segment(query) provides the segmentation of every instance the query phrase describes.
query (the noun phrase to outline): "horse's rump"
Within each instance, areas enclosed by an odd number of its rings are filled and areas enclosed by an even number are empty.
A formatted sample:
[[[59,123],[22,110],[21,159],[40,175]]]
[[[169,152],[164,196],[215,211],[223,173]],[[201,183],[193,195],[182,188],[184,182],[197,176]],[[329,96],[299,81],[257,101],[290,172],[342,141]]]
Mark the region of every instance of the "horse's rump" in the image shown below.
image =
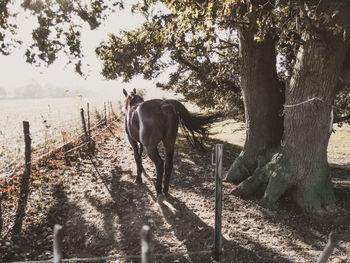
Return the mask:
[[[140,142],[145,146],[157,144],[162,140],[166,140],[170,136],[174,136],[176,137],[179,120],[175,107],[171,104],[167,103],[167,100],[154,99],[152,100],[146,101],[139,105],[136,114],[138,114],[139,124]]]
[[[184,105],[180,102],[176,100],[165,100],[166,103],[174,106],[176,110],[177,115],[178,115],[181,126],[188,140],[193,144],[202,144],[202,140],[206,138],[209,133],[208,129],[210,125],[219,119],[222,116],[218,114],[210,115],[206,115],[190,113]],[[199,136],[200,140],[196,137]]]

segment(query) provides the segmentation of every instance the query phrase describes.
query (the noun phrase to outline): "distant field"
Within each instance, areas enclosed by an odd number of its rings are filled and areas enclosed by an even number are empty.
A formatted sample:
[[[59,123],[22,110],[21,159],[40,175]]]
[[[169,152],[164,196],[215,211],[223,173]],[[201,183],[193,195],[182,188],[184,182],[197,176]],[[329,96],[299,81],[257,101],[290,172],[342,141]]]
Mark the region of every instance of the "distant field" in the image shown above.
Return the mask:
[[[12,163],[16,163],[19,159],[23,159],[23,150],[24,146],[23,131],[23,121],[29,121],[30,125],[30,131],[32,142],[32,149],[44,148],[55,143],[60,143],[78,135],[82,132],[80,112],[80,108],[87,109],[87,102],[89,104],[91,119],[92,123],[96,121],[96,110],[103,116],[104,101],[107,105],[107,99],[93,99],[76,97],[78,98],[64,98],[54,99],[50,98],[42,99],[24,99],[0,100],[0,110],[1,114],[0,123],[0,175],[3,169]],[[118,111],[119,104],[117,100],[112,101],[113,110]],[[108,106],[106,106],[108,114]]]
[[[328,157],[329,163],[338,166],[346,167],[350,168],[350,128],[347,124],[340,128],[336,125],[334,125],[334,130],[337,132],[332,133],[329,144],[328,149]],[[233,120],[226,120],[218,123],[213,127],[212,132],[216,133],[213,137],[236,145],[243,146],[245,141],[245,123],[237,122]]]

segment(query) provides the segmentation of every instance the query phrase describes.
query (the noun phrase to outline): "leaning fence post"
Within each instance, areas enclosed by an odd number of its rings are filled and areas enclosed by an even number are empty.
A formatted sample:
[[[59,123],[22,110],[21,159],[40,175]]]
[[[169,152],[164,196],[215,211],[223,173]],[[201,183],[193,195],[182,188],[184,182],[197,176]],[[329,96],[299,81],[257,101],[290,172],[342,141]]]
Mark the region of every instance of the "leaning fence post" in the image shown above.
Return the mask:
[[[328,241],[324,249],[320,255],[317,261],[317,263],[326,263],[328,259],[336,245],[338,241],[338,239],[335,235],[334,232],[331,232],[328,237]]]
[[[216,182],[215,205],[215,225],[214,240],[213,255],[213,259],[218,262],[221,262],[222,246],[222,236],[221,232],[222,222],[222,180],[223,168],[222,164],[223,152],[223,144],[216,144],[215,149],[215,174]]]
[[[21,230],[23,222],[24,215],[28,197],[29,186],[31,171],[31,143],[29,123],[28,121],[23,121],[24,140],[25,144],[25,170],[21,179],[21,185],[20,196],[17,210],[14,225],[12,231],[13,237],[15,237],[17,233],[19,233]]]
[[[150,240],[151,236],[150,232],[150,228],[148,225],[144,225],[141,230],[141,262],[143,263],[147,263],[151,262],[150,258],[151,254],[150,249]]]
[[[110,100],[108,104],[110,105],[108,105],[109,109],[109,118],[111,122],[112,119],[112,115],[113,111],[112,107],[112,103]]]
[[[87,131],[85,118],[84,114],[84,110],[82,107],[80,110],[82,123],[83,129],[85,135],[86,143],[88,144],[88,148],[90,152],[90,147],[88,133]]]
[[[106,106],[106,102],[104,102],[104,115],[105,125],[107,125],[107,119]]]
[[[62,261],[62,226],[58,224],[57,223],[54,227],[54,233],[53,252],[53,262],[56,263],[61,263]]]

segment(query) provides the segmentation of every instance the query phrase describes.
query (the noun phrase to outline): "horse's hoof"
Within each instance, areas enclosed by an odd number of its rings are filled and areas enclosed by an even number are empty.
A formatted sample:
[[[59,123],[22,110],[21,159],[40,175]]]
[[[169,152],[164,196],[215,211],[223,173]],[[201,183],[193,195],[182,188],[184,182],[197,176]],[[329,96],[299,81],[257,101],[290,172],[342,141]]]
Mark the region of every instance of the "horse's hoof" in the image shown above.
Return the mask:
[[[138,184],[142,184],[142,178],[137,177],[136,180],[137,185]]]
[[[164,195],[160,194],[157,194],[157,203],[162,204],[165,199]]]
[[[164,195],[167,196],[168,194],[169,188],[168,187],[164,187],[163,190]]]

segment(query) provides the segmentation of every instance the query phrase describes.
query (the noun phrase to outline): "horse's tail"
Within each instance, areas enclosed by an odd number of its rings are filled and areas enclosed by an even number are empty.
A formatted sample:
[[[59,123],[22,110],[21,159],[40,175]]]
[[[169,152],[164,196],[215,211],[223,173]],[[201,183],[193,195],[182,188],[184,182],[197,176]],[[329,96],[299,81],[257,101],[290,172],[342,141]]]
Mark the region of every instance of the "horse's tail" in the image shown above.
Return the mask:
[[[176,100],[166,100],[166,102],[174,106],[176,110],[182,130],[183,130],[185,135],[190,142],[195,145],[203,145],[203,141],[209,134],[208,130],[211,124],[217,121],[221,116],[220,114],[206,115],[190,113],[183,104]]]

